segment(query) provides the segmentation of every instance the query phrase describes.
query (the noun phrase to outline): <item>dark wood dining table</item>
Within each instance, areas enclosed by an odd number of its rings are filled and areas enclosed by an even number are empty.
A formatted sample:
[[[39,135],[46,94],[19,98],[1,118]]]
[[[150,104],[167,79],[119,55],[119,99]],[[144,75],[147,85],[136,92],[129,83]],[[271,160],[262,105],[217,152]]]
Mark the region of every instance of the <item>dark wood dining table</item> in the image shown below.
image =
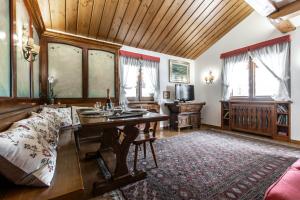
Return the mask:
[[[137,125],[145,124],[145,129],[149,128],[151,122],[165,121],[169,119],[169,115],[148,112],[142,115],[133,117],[119,118],[111,119],[107,117],[87,116],[81,114],[81,110],[76,111],[78,113],[81,125],[77,131],[79,131],[81,136],[92,132],[101,134],[100,145],[98,151],[85,154],[87,159],[96,159],[99,167],[106,181],[95,181],[93,188],[93,193],[97,195],[101,194],[145,178],[146,176],[146,172],[141,170],[132,171],[128,169],[127,162],[127,157],[130,146],[135,139],[140,134],[140,130]],[[121,126],[122,131],[119,130]]]

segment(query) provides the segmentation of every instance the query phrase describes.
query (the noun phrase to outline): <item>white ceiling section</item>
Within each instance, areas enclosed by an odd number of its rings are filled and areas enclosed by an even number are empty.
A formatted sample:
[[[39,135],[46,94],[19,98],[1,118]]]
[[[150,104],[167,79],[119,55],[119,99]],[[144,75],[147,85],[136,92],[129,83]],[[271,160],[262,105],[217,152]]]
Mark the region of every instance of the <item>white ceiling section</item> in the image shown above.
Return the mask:
[[[280,31],[283,33],[287,33],[288,32],[293,31],[297,28],[296,27],[300,26],[300,1],[296,2],[298,0],[244,0],[261,15],[269,18],[271,23]]]

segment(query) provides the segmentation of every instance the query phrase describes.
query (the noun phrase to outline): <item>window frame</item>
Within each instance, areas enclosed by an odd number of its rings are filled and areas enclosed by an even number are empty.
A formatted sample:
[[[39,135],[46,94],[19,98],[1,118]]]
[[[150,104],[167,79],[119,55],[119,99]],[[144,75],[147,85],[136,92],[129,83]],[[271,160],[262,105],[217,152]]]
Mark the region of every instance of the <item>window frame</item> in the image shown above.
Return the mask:
[[[126,97],[128,101],[147,101],[154,102],[154,97],[147,97],[143,96],[142,89],[142,79],[143,81],[142,72],[142,67],[143,67],[141,63],[140,62],[139,69],[138,82],[136,92],[136,96],[134,97]]]
[[[249,89],[249,96],[232,96],[231,95],[230,100],[239,100],[262,101],[273,101],[273,100],[270,95],[260,96],[256,96],[255,92],[256,84],[255,79],[256,65],[253,61],[253,60],[249,55],[249,77],[248,81]]]

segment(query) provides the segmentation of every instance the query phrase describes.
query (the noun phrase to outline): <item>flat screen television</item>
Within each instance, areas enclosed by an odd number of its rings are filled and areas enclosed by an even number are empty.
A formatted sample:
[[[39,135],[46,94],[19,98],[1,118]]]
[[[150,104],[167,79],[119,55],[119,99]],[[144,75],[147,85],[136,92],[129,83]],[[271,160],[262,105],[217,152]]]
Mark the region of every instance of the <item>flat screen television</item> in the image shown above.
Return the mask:
[[[180,84],[176,84],[175,87],[175,96],[176,100],[183,101],[193,101],[194,99],[194,85]]]

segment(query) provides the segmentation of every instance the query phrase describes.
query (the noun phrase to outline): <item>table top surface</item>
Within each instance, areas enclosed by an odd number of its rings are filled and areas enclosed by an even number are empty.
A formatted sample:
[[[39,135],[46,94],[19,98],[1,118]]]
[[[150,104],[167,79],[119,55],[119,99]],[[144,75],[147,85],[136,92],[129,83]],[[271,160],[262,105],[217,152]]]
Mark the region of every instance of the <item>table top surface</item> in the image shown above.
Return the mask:
[[[98,116],[92,116],[94,117],[81,115],[79,110],[78,114],[80,122],[82,127],[89,126],[106,127],[110,127],[128,125],[133,125],[150,122],[164,121],[169,119],[169,116],[167,115],[149,112],[141,116],[124,118],[110,119],[108,117]]]

